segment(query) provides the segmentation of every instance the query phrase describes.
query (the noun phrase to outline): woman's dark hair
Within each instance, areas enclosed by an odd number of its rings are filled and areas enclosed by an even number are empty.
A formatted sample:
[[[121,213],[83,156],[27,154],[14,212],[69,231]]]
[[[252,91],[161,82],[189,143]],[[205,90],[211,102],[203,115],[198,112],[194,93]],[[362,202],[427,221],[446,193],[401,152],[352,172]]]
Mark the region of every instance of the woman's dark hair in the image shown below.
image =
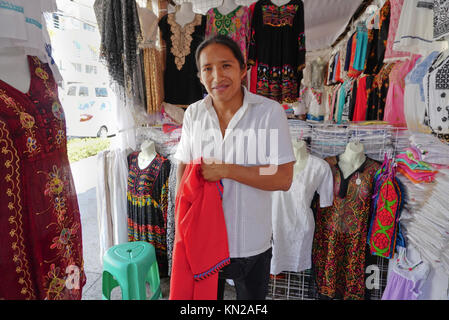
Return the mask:
[[[229,48],[239,63],[241,69],[246,68],[245,60],[238,44],[233,40],[227,36],[223,35],[217,35],[210,38],[204,40],[197,48],[195,55],[196,63],[198,71],[200,73],[200,62],[199,60],[201,52],[207,47],[212,44],[220,44],[225,46]]]

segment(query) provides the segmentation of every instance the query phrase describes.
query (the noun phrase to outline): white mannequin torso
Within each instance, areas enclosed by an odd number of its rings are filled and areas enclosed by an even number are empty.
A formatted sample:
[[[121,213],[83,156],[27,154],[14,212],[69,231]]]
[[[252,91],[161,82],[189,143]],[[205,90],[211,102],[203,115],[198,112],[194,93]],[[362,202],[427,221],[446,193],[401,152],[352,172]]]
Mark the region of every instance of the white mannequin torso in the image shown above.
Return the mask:
[[[195,17],[195,13],[193,11],[193,7],[191,2],[185,2],[180,5],[180,7],[175,14],[175,19],[176,23],[183,27],[187,24],[193,21]]]
[[[294,176],[299,173],[304,169],[307,164],[308,159],[309,157],[309,153],[308,153],[306,144],[303,140],[299,141],[294,140],[292,142],[295,154],[296,162],[294,166]]]
[[[157,152],[156,154],[155,146],[153,141],[149,141],[147,140],[142,143],[141,147],[141,151],[138,155],[138,165],[140,169],[144,169],[153,161],[156,156]]]
[[[23,49],[19,48],[2,48],[0,51],[0,79],[23,93],[27,93],[29,90],[31,79],[27,57],[25,54]]]
[[[282,6],[290,2],[290,0],[271,0],[271,2],[277,6]]]
[[[217,9],[221,14],[226,15],[228,14],[237,8],[238,6],[235,2],[235,0],[223,0],[223,2],[221,6],[219,7],[217,7]]]
[[[366,155],[364,153],[364,147],[362,143],[349,142],[346,147],[345,152],[339,156],[339,160],[338,164],[343,174],[345,180],[348,177],[354,172],[363,164],[366,159]]]

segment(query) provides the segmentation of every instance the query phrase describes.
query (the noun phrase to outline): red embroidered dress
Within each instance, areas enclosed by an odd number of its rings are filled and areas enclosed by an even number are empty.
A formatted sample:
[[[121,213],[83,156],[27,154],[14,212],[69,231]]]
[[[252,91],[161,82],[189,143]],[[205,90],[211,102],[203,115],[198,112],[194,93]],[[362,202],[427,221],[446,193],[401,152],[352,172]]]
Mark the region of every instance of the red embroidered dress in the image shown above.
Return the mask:
[[[28,57],[31,80],[29,91],[25,94],[0,80],[0,226],[1,230],[0,235],[0,299],[81,299],[82,288],[86,281],[83,264],[81,226],[80,215],[76,193],[67,156],[64,113],[58,98],[57,85],[47,64],[42,64],[37,57]]]

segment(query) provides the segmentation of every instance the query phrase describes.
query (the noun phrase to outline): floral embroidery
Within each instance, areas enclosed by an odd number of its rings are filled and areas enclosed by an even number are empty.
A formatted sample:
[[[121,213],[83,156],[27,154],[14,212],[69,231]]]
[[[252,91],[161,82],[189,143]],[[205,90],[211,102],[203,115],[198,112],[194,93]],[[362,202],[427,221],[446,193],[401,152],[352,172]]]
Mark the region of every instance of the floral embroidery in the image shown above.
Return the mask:
[[[185,62],[185,59],[191,52],[190,46],[192,41],[192,34],[196,26],[201,25],[202,21],[202,15],[196,14],[192,22],[189,23],[182,27],[178,24],[176,22],[174,18],[174,14],[168,14],[167,21],[170,25],[172,34],[171,37],[172,44],[171,48],[171,52],[175,58],[175,63],[178,69],[181,70]]]
[[[32,57],[33,61],[37,66],[35,70],[36,75],[43,80],[46,90],[45,97],[47,97],[52,101],[52,112],[54,116],[58,121],[59,128],[58,133],[61,131],[64,131],[65,123],[64,124],[65,117],[63,109],[58,101],[57,90],[58,92],[55,82],[53,81],[48,82],[49,78],[48,73],[44,71],[43,66],[40,60],[36,57]],[[65,134],[64,133],[64,138],[60,135],[56,137],[56,141],[59,147],[63,146]]]
[[[29,114],[25,112],[20,112],[19,116],[22,127],[26,129],[31,129],[35,124],[35,119]]]
[[[13,260],[16,266],[17,280],[21,287],[19,292],[27,299],[35,299],[36,297],[33,289],[31,285],[31,278],[29,265],[25,255],[25,248],[23,235],[22,214],[23,209],[22,204],[20,185],[19,156],[10,137],[5,123],[0,121],[0,149],[2,154],[7,156],[8,160],[5,161],[4,165],[8,173],[9,179],[5,179],[6,184],[2,190],[6,190],[6,195],[10,202],[8,206],[11,212],[8,220],[10,227],[11,247],[13,251]]]
[[[25,109],[15,100],[7,94],[7,92],[0,88],[0,99],[5,103],[6,107],[12,109],[19,118],[22,126],[27,132],[26,144],[27,148],[26,152],[32,155],[36,152],[40,151],[40,148],[37,143],[34,130],[35,126],[35,118],[23,110]]]
[[[66,286],[66,280],[61,277],[61,268],[54,265],[56,264],[51,264],[50,269],[45,278],[46,282],[46,287],[48,288],[46,294],[46,299],[57,300],[62,300],[64,297],[64,290]]]
[[[293,26],[293,22],[297,11],[299,7],[298,5],[286,5],[278,7],[274,5],[262,5],[263,20],[263,24],[272,26],[277,27],[289,26]]]
[[[295,103],[298,99],[298,94],[297,73],[292,66],[287,64],[282,67],[271,67],[267,64],[259,63],[257,70],[257,94],[269,97],[281,103]]]
[[[54,101],[52,105],[52,112],[56,119],[57,118],[59,120],[64,120],[65,116],[62,108],[59,102],[58,101]]]
[[[35,74],[41,79],[45,81],[48,80],[49,77],[47,72],[46,72],[40,67],[39,67],[35,69]]]

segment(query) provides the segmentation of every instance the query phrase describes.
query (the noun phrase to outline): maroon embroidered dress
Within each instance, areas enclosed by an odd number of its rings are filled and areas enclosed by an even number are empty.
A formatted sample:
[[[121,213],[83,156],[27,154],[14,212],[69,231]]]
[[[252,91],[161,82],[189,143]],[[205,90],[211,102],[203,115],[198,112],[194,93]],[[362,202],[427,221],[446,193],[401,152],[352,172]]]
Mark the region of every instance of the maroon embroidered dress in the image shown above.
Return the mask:
[[[365,259],[368,225],[369,215],[373,190],[374,177],[381,164],[369,158],[354,172],[345,180],[338,165],[338,157],[324,159],[330,164],[334,179],[334,201],[332,207],[318,208],[315,221],[315,230],[312,254],[313,265],[315,270],[316,280],[319,293],[328,297],[359,300],[364,299],[365,293]]]
[[[248,58],[248,65],[255,65],[257,60],[257,85],[256,93],[272,99],[282,103],[292,103],[298,100],[299,94],[299,88],[303,75],[302,71],[305,66],[305,56],[306,52],[304,28],[304,8],[302,0],[292,0],[288,3],[279,7],[275,5],[269,0],[260,0],[255,4],[251,25],[251,34]]]
[[[167,233],[166,235],[167,223],[168,191],[168,181],[171,165],[169,160],[157,154],[153,160],[146,168],[140,169],[138,165],[138,156],[139,152],[133,152],[128,157],[128,164],[129,168],[127,192],[128,212],[128,241],[145,241],[150,243],[155,247],[160,276],[168,276],[167,239]]]
[[[82,289],[86,281],[83,263],[80,213],[66,149],[65,120],[63,110],[59,102],[57,87],[49,67],[35,57],[28,57],[31,80],[29,91],[25,94],[0,80],[0,231],[0,299],[81,299]]]

